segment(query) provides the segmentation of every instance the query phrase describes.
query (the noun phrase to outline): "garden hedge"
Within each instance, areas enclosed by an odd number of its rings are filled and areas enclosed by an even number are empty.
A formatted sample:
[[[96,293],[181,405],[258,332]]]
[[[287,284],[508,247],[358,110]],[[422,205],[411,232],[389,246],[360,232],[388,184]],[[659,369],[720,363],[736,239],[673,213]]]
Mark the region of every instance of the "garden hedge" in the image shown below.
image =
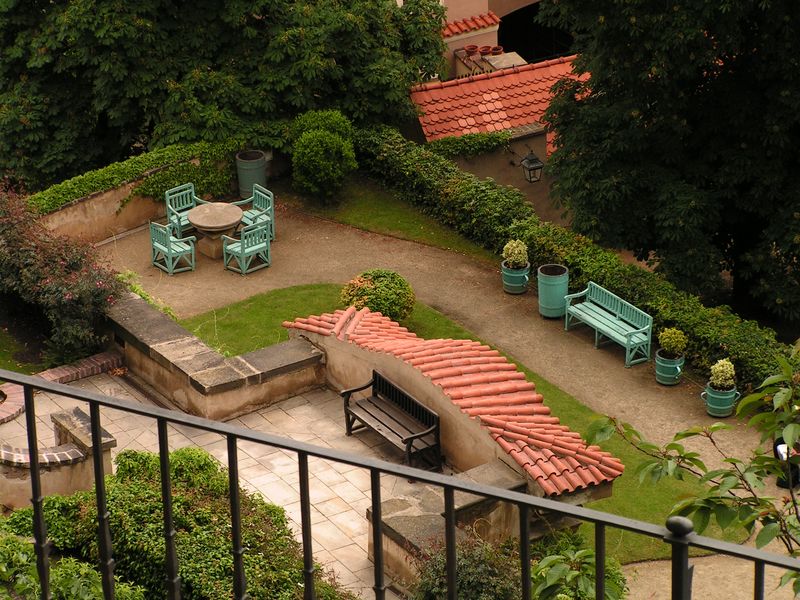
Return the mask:
[[[188,447],[170,453],[173,511],[182,599],[190,600],[225,600],[232,598],[233,560],[227,472],[204,450]],[[146,598],[163,598],[166,569],[159,459],[158,454],[125,450],[116,456],[117,472],[106,477],[108,512],[116,563],[115,572],[120,578],[144,589]],[[260,495],[241,490],[240,497],[244,567],[249,597],[255,600],[293,600],[301,595],[304,578],[302,553],[282,508],[264,501]],[[69,496],[52,495],[44,498],[43,509],[49,536],[57,553],[96,563],[98,559],[96,503],[93,492],[79,492]],[[3,527],[16,535],[32,535],[32,509],[26,508],[12,512]],[[320,569],[315,572],[317,596],[320,600],[353,600],[350,594],[324,579]]]
[[[141,184],[133,191],[132,195],[148,196],[161,200],[164,191],[188,181],[194,182],[198,194],[222,195],[229,191],[233,177],[233,156],[238,147],[237,143],[214,144],[205,142],[183,145],[174,145],[151,151],[69,179],[30,196],[28,203],[32,210],[41,214],[52,212],[73,201],[94,193],[112,189],[137,179],[144,178]]]
[[[664,327],[678,327],[689,336],[687,356],[697,370],[706,371],[719,358],[730,357],[735,366],[740,387],[757,385],[772,373],[776,354],[788,355],[789,347],[777,342],[774,331],[742,319],[727,307],[705,307],[697,297],[678,290],[661,276],[637,266],[624,264],[616,254],[595,244],[589,239],[570,230],[539,219],[520,191],[510,186],[503,186],[490,179],[482,180],[461,170],[451,161],[403,137],[397,130],[387,127],[357,130],[354,140],[359,163],[362,169],[396,189],[413,205],[497,254],[508,240],[518,238],[527,243],[530,263],[534,269],[543,264],[560,262],[570,269],[570,291],[580,291],[590,279],[653,315],[655,332]]]
[[[449,136],[432,141],[425,147],[429,150],[446,158],[466,157],[484,154],[506,146],[511,141],[511,134],[507,131],[490,132],[467,134],[460,136]]]

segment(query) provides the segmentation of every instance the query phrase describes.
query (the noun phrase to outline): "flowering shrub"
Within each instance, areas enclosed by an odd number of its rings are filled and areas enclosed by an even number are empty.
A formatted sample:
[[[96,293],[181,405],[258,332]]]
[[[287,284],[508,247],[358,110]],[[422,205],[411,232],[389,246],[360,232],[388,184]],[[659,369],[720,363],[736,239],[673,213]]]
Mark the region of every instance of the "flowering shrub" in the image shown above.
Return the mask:
[[[735,387],[735,370],[734,366],[729,359],[725,358],[719,360],[711,366],[710,373],[711,373],[709,382],[712,388],[719,390],[728,390]]]
[[[11,190],[0,188],[0,292],[11,293],[26,303],[38,307],[49,321],[51,326],[50,336],[46,344],[46,361],[52,364],[69,362],[88,355],[100,348],[104,340],[101,330],[101,324],[109,306],[113,304],[120,287],[111,271],[97,264],[92,257],[90,247],[55,236],[38,223],[21,198]]]
[[[396,321],[402,320],[410,314],[413,309],[415,301],[415,296],[411,287],[403,277],[392,271],[380,269],[373,269],[362,273],[344,286],[341,292],[341,300],[343,304],[361,309],[366,306],[372,311],[376,311]]]

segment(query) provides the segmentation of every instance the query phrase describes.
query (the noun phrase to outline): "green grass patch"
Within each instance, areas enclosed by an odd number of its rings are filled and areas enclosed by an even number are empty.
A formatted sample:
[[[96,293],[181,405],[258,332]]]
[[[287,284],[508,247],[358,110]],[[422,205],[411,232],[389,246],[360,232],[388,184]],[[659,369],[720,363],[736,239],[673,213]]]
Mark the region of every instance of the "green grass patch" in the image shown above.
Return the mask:
[[[33,374],[44,369],[44,365],[36,363],[31,363],[22,361],[18,361],[15,357],[22,349],[20,345],[11,335],[8,331],[0,327],[0,368],[26,374]]]
[[[234,356],[288,339],[281,322],[297,317],[334,311],[339,305],[339,284],[318,284],[281,289],[254,296],[245,301],[183,321],[182,324],[211,346],[224,349]],[[588,503],[588,507],[617,515],[663,525],[672,506],[680,500],[699,491],[701,486],[694,482],[667,479],[656,485],[640,484],[634,473],[644,457],[617,437],[603,443],[603,448],[621,459],[626,466],[626,472],[614,481],[612,497]],[[590,424],[598,415],[571,396],[508,356],[536,385],[548,405],[564,424],[585,435]],[[623,563],[666,558],[670,555],[670,546],[657,539],[609,528],[606,533],[608,553]],[[435,309],[417,302],[412,314],[401,324],[426,339],[446,338],[483,340]],[[713,524],[704,534],[740,543],[745,537],[743,530],[735,530],[724,534]],[[587,539],[593,540],[592,524],[584,524],[581,529]]]
[[[338,284],[311,284],[276,290],[261,294],[228,306],[179,321],[180,324],[210,346],[228,356],[234,356],[287,340],[288,336],[286,329],[282,327],[283,321],[292,320],[296,317],[330,312],[340,307],[339,293],[342,286]]]
[[[486,262],[497,263],[500,258],[428,216],[371,180],[362,176],[355,176],[350,178],[342,190],[338,204],[328,207],[324,207],[290,189],[286,180],[277,182],[271,188],[275,190],[282,202],[300,208],[305,212],[365,230],[425,244],[457,252]]]

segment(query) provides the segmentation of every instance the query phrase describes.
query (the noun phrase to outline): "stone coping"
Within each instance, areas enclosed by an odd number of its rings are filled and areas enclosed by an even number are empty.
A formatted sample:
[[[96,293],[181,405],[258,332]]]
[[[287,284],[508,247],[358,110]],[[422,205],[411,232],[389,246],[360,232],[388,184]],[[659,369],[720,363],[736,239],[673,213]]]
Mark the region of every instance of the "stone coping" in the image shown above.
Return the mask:
[[[131,293],[119,299],[108,315],[117,339],[132,346],[170,372],[185,378],[187,384],[202,395],[212,395],[266,382],[282,374],[323,363],[324,353],[305,340],[295,339],[269,346],[236,357],[226,357],[207,345],[170,318],[147,303],[136,294]]]

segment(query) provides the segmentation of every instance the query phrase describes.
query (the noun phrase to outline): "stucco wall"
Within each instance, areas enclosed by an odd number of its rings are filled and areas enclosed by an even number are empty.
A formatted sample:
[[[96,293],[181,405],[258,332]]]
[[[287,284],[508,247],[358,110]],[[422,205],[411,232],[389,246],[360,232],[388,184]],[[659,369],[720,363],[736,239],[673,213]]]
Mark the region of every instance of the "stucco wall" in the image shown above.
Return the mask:
[[[514,154],[503,148],[488,153],[466,158],[458,158],[454,161],[462,169],[482,178],[490,177],[499,183],[513,186],[519,189],[533,206],[535,211],[541,219],[563,225],[568,225],[568,221],[562,217],[562,210],[554,206],[550,196],[551,178],[546,175],[546,167],[540,182],[528,183],[525,179],[520,162],[528,153],[529,148],[547,165],[546,138],[543,132],[536,135],[513,140],[509,145]]]
[[[95,243],[165,216],[165,203],[151,198],[135,196],[125,201],[138,182],[132,182],[117,188],[79,199],[54,212],[42,216],[40,220],[46,227],[70,238]]]

